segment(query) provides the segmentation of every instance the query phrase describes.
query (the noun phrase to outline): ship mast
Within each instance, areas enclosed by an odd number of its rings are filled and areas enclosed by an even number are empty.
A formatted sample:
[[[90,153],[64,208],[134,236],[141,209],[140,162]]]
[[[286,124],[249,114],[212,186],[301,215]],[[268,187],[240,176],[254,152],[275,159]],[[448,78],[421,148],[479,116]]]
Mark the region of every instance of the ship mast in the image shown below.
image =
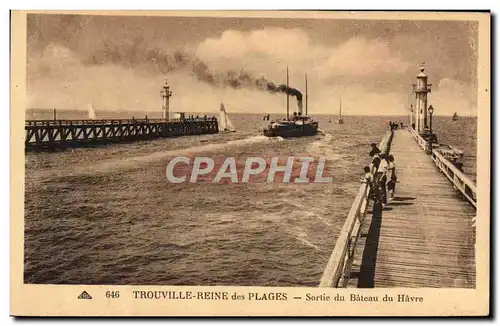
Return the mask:
[[[287,100],[287,121],[289,118],[289,99],[288,90],[286,94]],[[286,81],[287,91],[289,87],[289,76],[288,65],[287,67],[287,76]]]
[[[308,89],[307,78],[307,74],[305,74],[305,94],[306,92],[305,97],[305,114],[307,117],[308,113]]]
[[[340,99],[339,114],[339,119],[342,119],[342,97],[340,94]]]

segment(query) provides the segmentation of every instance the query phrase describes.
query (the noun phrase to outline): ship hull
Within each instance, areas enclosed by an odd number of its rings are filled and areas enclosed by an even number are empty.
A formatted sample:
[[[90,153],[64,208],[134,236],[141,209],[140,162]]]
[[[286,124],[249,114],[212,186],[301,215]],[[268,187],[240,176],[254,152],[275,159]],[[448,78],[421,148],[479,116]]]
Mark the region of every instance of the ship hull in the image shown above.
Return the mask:
[[[268,137],[296,138],[307,136],[315,136],[318,132],[318,128],[311,126],[298,126],[294,128],[284,128],[264,129],[264,135]]]

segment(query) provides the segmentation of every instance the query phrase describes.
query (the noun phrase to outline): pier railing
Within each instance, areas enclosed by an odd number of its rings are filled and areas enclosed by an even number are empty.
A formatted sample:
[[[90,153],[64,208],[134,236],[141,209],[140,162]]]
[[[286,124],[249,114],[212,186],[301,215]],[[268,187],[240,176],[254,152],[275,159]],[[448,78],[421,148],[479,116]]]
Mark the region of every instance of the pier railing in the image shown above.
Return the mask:
[[[459,170],[448,160],[440,153],[433,149],[431,156],[436,165],[445,175],[453,184],[455,188],[459,190],[466,199],[476,208],[476,187],[475,183],[462,172]]]
[[[182,122],[197,122],[217,120],[215,117],[208,117],[206,118],[197,118],[175,119],[110,119],[97,119],[93,120],[89,119],[68,119],[48,120],[50,119],[42,120],[26,120],[25,123],[26,126],[54,126],[77,125],[95,125],[110,124],[114,125],[127,124],[163,123],[167,122],[171,123]]]
[[[218,133],[218,122],[216,118],[209,117],[205,118],[179,119],[174,120],[156,119],[99,120],[26,120],[25,125],[25,150],[44,150],[53,151],[70,147],[86,146],[116,142],[127,142],[141,140],[148,140],[157,138]]]
[[[417,143],[421,149],[425,151],[426,153],[430,153],[431,152],[431,148],[429,143],[422,137],[412,128],[408,128],[417,142]]]
[[[340,232],[335,245],[321,279],[319,287],[345,287],[349,279],[357,243],[359,239],[363,223],[365,217],[365,213],[369,200],[370,187],[367,183],[363,183],[360,187],[351,207],[344,224]],[[381,152],[385,154],[389,154],[391,141],[393,136],[393,132],[389,131],[383,138],[379,145]],[[378,165],[372,160],[370,167],[373,175],[375,175],[378,169]]]
[[[468,177],[440,153],[436,148],[432,148],[430,144],[417,133],[413,128],[408,128],[421,148],[425,151],[429,153],[432,159],[441,172],[451,181],[455,189],[458,189],[467,200],[476,208],[477,197],[476,196],[476,184]]]

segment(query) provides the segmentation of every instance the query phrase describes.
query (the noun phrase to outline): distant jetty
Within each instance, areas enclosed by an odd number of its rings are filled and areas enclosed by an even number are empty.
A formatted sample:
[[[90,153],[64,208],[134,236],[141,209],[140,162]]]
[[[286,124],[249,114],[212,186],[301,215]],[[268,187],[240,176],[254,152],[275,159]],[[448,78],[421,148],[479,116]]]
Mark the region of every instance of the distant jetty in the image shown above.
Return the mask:
[[[98,120],[27,120],[25,126],[25,149],[39,151],[54,151],[68,148],[92,146],[112,143],[127,142],[160,138],[207,134],[214,134],[219,132],[217,119],[215,117],[205,118],[179,119],[174,120],[156,119]]]
[[[126,119],[98,120],[92,106],[89,107],[89,119],[77,120],[62,120],[56,118],[56,110],[54,109],[54,120],[25,120],[25,150],[46,151],[53,151],[62,150],[69,147],[81,147],[101,145],[110,143],[129,142],[161,138],[208,134],[214,134],[219,132],[218,122],[216,117],[197,117],[169,119],[169,98],[173,95],[166,81],[162,90],[163,104],[162,109],[163,119]]]

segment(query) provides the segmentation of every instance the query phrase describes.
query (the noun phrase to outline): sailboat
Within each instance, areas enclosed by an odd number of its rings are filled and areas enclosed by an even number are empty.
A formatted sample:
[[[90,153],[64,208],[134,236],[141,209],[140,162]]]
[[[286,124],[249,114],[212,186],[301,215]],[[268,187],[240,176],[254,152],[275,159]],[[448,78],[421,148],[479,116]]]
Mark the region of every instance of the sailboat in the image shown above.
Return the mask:
[[[236,130],[233,125],[231,121],[228,116],[223,103],[221,101],[220,112],[220,123],[219,130],[222,132],[235,132]]]
[[[339,117],[337,121],[338,124],[343,124],[344,122],[342,118],[342,99],[340,95],[340,100],[339,113]]]
[[[94,109],[92,103],[89,103],[88,110],[87,109],[88,113],[88,118],[92,120],[95,120],[96,118],[96,114]]]
[[[453,115],[452,120],[454,121],[458,120],[458,114],[455,112]]]

